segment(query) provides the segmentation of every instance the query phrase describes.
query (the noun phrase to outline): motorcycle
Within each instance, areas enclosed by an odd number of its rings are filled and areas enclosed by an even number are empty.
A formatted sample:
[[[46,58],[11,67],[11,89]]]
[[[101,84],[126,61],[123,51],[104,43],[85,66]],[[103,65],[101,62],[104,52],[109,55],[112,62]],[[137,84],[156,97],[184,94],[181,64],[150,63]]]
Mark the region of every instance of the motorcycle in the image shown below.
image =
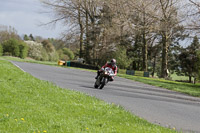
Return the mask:
[[[111,77],[112,78],[113,75],[114,77],[114,73],[112,69],[108,67],[107,67],[103,69],[102,70],[102,71],[99,76],[96,80],[95,84],[94,85],[95,89],[96,88],[102,89],[109,81]]]

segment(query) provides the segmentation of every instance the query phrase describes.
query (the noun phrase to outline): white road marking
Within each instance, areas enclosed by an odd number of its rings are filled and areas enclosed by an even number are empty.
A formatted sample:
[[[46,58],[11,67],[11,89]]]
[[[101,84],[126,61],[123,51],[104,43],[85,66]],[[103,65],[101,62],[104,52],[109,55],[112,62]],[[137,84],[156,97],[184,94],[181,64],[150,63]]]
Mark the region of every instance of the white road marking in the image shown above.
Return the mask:
[[[16,64],[12,62],[14,65],[24,72],[27,72],[25,71],[17,65]]]

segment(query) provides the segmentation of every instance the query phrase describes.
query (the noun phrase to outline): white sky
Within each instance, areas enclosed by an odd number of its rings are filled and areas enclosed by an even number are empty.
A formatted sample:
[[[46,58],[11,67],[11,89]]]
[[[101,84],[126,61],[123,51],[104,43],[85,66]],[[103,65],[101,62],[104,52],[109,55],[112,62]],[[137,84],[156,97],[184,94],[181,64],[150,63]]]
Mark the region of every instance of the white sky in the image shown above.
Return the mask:
[[[58,38],[61,32],[63,32],[63,27],[62,27],[57,24],[55,28],[52,28],[52,26],[39,26],[39,24],[44,23],[48,23],[50,20],[50,16],[47,14],[41,13],[41,11],[45,11],[44,10],[39,1],[40,0],[0,0],[0,25],[11,26],[15,28],[20,36],[21,36],[24,34],[30,35],[31,34],[34,36],[40,36],[44,38]]]

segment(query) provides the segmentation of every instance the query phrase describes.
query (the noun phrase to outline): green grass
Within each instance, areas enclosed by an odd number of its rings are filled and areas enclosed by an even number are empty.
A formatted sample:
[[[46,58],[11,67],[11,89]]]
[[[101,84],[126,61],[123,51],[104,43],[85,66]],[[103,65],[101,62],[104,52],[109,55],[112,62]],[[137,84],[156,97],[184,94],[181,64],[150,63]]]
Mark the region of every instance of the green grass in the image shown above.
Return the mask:
[[[173,81],[166,80],[162,79],[142,77],[134,76],[123,74],[118,74],[118,76],[129,79],[151,85],[160,87],[165,88],[171,90],[172,90],[183,93],[193,96],[198,97],[200,97],[200,85],[199,83],[197,84],[186,83]]]
[[[133,115],[129,112],[125,111],[122,107],[107,103],[79,92],[63,89],[56,86],[49,82],[39,80],[33,77],[29,74],[23,72],[9,62],[5,60],[0,59],[0,133],[40,133],[44,132],[51,133],[116,133],[153,133],[163,133],[176,132],[176,131],[164,128],[150,123],[140,118]]]
[[[136,81],[151,85],[160,87],[175,91],[187,94],[192,96],[199,97],[200,97],[200,83],[195,84],[180,82],[173,81],[162,79],[154,78],[150,78],[138,76],[126,75],[125,72],[126,74],[125,70],[121,69],[120,68],[118,75],[120,77],[121,77]],[[171,74],[172,80],[180,80],[187,81],[188,79],[188,77],[186,76],[178,76],[175,74]]]
[[[187,76],[178,76],[178,75],[174,73],[175,74],[172,74],[169,76],[173,79],[171,80],[177,80],[188,81],[189,79],[189,77]]]
[[[17,57],[7,56],[4,56],[0,57],[0,59],[9,60],[23,62],[37,63],[39,64],[52,65],[57,66],[58,62],[43,61],[38,61],[30,58],[22,59]]]

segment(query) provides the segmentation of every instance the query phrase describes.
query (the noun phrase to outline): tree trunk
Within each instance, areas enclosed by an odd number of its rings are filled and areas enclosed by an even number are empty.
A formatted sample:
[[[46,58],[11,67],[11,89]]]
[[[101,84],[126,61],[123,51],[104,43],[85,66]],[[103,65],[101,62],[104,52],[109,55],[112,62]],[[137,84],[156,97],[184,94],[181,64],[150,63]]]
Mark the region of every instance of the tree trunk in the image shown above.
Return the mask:
[[[142,10],[144,10],[143,15],[143,31],[142,35],[143,43],[143,69],[142,67],[143,71],[145,71],[146,73],[147,69],[147,56],[148,52],[147,54],[148,50],[147,52],[148,46],[147,48],[146,34],[146,27],[145,29],[146,23],[146,17],[145,8]]]
[[[153,66],[152,77],[154,77],[155,70],[156,66],[156,55],[154,58]]]
[[[138,62],[138,66],[137,70],[141,71],[142,70],[142,66],[141,62],[142,62],[141,56],[142,55],[138,54],[139,58]]]
[[[165,33],[162,37],[163,48],[162,51],[162,59],[161,74],[161,78],[166,78],[167,77],[167,73],[168,61],[168,48],[169,46],[168,37]]]
[[[93,65],[97,64],[96,63],[96,45],[97,41],[96,36],[96,31],[95,27],[96,29],[95,24],[95,19],[96,13],[96,9],[94,6],[93,13],[91,20],[92,31],[93,33],[92,32],[93,40],[92,38],[93,44]]]
[[[145,71],[146,73],[147,69],[147,53],[148,55],[147,51],[148,53],[147,48],[146,37],[145,32],[144,30],[143,37],[143,71]]]
[[[196,84],[196,77],[194,77],[193,85],[194,84]]]
[[[192,76],[189,75],[189,83],[192,83]]]
[[[91,63],[90,59],[90,55],[89,42],[89,30],[88,26],[89,28],[88,21],[88,13],[86,10],[86,21],[85,19],[86,23],[86,48],[85,55],[86,63],[90,64]]]
[[[95,62],[96,56],[95,57],[96,53],[95,55],[96,51],[96,39],[95,26],[95,22],[92,22],[93,38],[93,65],[95,65],[96,61]]]
[[[82,58],[83,56],[83,26],[84,25],[80,24],[81,31],[80,36],[80,47],[79,58]]]
[[[80,28],[80,38],[79,42],[80,40],[80,45],[79,58],[82,58],[83,55],[82,54],[83,40],[83,35],[84,29],[83,31],[83,26],[81,18],[80,7],[78,10],[78,20]]]

